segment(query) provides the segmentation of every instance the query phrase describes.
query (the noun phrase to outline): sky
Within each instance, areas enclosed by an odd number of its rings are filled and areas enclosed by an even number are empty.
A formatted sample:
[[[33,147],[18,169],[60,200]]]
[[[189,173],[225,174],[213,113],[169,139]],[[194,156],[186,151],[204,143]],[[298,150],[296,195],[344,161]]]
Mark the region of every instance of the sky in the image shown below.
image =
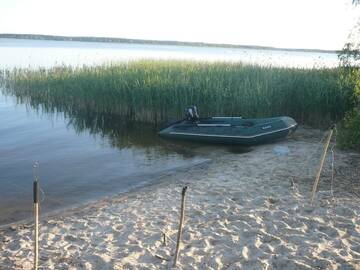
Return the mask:
[[[285,48],[334,49],[341,49],[353,28],[360,18],[360,6],[354,7],[351,0],[207,0],[55,0],[0,0],[0,33],[45,34],[53,35],[115,37],[140,39],[165,40],[268,46]]]

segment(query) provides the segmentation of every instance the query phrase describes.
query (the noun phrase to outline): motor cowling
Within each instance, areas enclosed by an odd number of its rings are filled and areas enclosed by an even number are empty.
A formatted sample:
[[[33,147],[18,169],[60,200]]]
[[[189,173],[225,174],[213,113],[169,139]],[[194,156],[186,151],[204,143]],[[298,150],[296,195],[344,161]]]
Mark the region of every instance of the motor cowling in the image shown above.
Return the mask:
[[[186,111],[185,115],[186,119],[190,121],[195,122],[199,120],[199,116],[197,111],[197,107],[195,106],[191,106],[187,108]]]

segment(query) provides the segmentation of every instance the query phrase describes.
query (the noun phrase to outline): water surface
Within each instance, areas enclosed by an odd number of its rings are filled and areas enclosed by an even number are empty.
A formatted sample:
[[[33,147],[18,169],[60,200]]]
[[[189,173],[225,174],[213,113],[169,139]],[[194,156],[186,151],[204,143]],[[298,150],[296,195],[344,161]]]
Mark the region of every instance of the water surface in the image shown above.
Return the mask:
[[[315,68],[328,67],[334,67],[338,65],[338,59],[336,53],[289,51],[254,49],[186,46],[141,44],[90,42],[66,41],[32,40],[8,39],[0,38],[0,67],[12,68],[17,67],[35,68],[40,67],[49,67],[63,65],[81,66],[84,65],[93,65],[141,59],[178,59],[193,60],[216,61],[233,61],[254,64],[289,67]]]
[[[0,95],[0,206],[0,223],[6,223],[23,218],[30,217],[33,175],[32,170],[33,163],[38,161],[40,165],[39,173],[42,187],[45,193],[44,210],[66,207],[108,195],[126,191],[155,181],[160,175],[204,161],[205,157],[195,156],[188,146],[162,140],[157,137],[155,129],[145,125],[123,124],[114,116],[105,118],[99,123],[90,115],[85,118],[66,119],[62,113],[54,114],[43,113],[23,104],[16,104],[14,98]]]

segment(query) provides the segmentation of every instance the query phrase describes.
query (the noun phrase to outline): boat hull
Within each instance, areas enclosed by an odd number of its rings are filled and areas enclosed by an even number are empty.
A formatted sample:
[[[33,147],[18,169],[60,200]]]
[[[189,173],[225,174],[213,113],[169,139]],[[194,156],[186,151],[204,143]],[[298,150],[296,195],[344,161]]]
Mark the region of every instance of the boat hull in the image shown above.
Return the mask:
[[[246,119],[231,117],[215,117],[211,118],[201,119],[195,123],[188,121],[181,121],[167,127],[160,131],[159,135],[165,138],[184,140],[208,143],[223,144],[252,145],[267,143],[286,138],[290,134],[296,130],[297,124],[294,119],[287,117],[283,117],[256,119]]]

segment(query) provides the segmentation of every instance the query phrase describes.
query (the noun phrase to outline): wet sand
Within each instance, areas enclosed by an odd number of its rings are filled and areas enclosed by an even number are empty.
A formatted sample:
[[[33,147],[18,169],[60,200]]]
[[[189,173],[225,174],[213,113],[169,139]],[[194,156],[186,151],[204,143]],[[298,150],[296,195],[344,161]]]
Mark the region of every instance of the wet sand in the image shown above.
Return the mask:
[[[179,217],[181,187],[188,184],[185,225],[178,265],[178,269],[360,269],[360,173],[360,154],[335,150],[334,177],[332,181],[331,154],[327,158],[314,206],[310,204],[310,193],[321,154],[321,139],[324,133],[317,130],[300,128],[292,138],[282,142],[254,147],[251,152],[240,154],[219,150],[210,154],[211,162],[165,177],[157,184],[107,199],[101,200],[70,212],[42,218],[40,233],[40,269],[168,269],[172,264]],[[32,223],[19,223],[0,229],[0,269],[32,269],[33,251]],[[163,242],[164,232],[167,237],[166,246]]]

